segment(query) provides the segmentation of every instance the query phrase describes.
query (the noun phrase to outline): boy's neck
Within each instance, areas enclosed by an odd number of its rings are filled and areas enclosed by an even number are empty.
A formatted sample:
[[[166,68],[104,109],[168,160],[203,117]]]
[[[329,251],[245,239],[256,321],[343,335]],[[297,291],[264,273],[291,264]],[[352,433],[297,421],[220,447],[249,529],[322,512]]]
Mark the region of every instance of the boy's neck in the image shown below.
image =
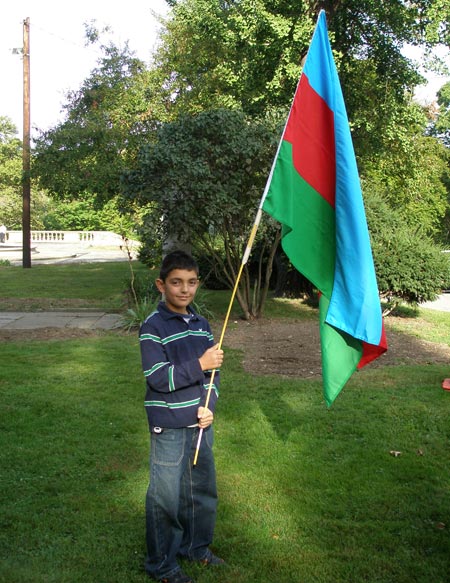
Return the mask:
[[[167,303],[168,302],[164,300],[164,303],[165,305],[171,312],[176,313],[182,315],[188,315],[191,313],[190,312],[187,307],[183,309],[184,308],[177,308],[177,307]]]

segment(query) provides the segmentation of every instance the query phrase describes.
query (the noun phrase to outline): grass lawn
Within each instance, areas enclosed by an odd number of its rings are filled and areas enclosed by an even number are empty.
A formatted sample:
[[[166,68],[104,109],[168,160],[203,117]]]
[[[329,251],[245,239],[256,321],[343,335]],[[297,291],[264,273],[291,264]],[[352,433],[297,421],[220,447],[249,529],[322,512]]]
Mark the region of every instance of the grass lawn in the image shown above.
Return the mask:
[[[29,269],[10,266],[0,266],[0,287],[1,291],[0,310],[21,311],[30,311],[42,309],[54,310],[67,308],[98,309],[109,311],[119,311],[124,308],[126,283],[130,276],[129,262],[119,262],[91,263],[59,265],[37,265]],[[148,271],[146,267],[138,262],[133,262],[134,269],[140,273]]]
[[[450,375],[450,366],[433,364],[367,368],[354,375],[330,410],[324,404],[320,381],[251,376],[242,369],[242,353],[227,348],[215,426],[219,498],[219,511],[214,548],[229,564],[213,571],[186,564],[185,569],[199,583],[448,583],[450,579],[450,394],[440,388],[441,379]],[[144,497],[147,484],[148,434],[143,404],[144,390],[137,336],[113,333],[78,339],[0,343],[0,438],[0,583],[144,583]],[[413,327],[397,319],[402,332],[449,343],[449,315],[431,314],[422,310]],[[303,310],[296,303],[273,309],[300,314]]]

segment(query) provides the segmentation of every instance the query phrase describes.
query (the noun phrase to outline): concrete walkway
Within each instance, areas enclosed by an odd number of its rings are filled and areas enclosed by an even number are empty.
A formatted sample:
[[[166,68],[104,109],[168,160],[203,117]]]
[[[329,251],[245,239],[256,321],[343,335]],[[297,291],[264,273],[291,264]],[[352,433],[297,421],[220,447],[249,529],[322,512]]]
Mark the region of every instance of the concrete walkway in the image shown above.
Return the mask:
[[[83,243],[76,244],[72,243],[48,242],[41,242],[37,243],[33,243],[31,253],[31,265],[46,264],[56,264],[127,261],[128,257],[127,253],[125,249],[121,249],[119,245],[102,246]],[[0,246],[0,259],[7,260],[14,266],[21,266],[23,259],[23,252],[20,246],[11,246],[4,244]],[[137,247],[135,242],[133,242],[131,251],[133,259],[136,259],[137,253]]]
[[[108,330],[120,327],[122,319],[120,315],[102,312],[85,311],[26,312],[0,312],[0,330],[27,330],[43,328],[60,328],[99,329]],[[40,242],[33,245],[31,256],[31,265],[44,264],[60,264],[90,262],[127,261],[128,257],[126,251],[118,246],[98,246],[82,243],[78,244],[68,243],[56,243]],[[17,246],[0,245],[0,258],[10,261],[11,265],[22,266],[22,249]],[[132,255],[134,260],[137,254],[135,245],[133,245]]]
[[[45,328],[62,328],[95,329],[110,330],[121,326],[122,318],[119,314],[85,311],[87,312],[58,312],[0,312],[0,330],[25,330]]]
[[[45,328],[64,328],[97,329],[109,330],[120,327],[122,318],[119,314],[112,314],[101,312],[87,311],[53,312],[0,312],[0,329],[9,330],[21,330]],[[43,243],[38,244],[32,251],[31,256],[32,264],[58,264],[88,262],[127,261],[128,257],[125,251],[118,246],[104,247],[81,244],[57,243]],[[18,248],[10,248],[6,245],[0,245],[0,259],[8,259],[12,265],[20,266],[22,262],[22,251]],[[421,307],[450,313],[450,293],[445,293],[440,295],[436,301],[423,303]],[[132,255],[136,259],[136,250],[134,249]]]
[[[445,293],[438,296],[437,300],[433,302],[426,302],[420,305],[420,307],[446,312],[450,312],[450,293]]]
[[[21,330],[45,328],[64,328],[97,329],[109,330],[121,327],[122,321],[122,316],[118,314],[99,312],[86,311],[82,312],[76,311],[67,312],[59,311],[53,312],[0,312],[0,329],[9,330]],[[424,308],[446,312],[450,312],[450,294],[443,294],[434,302],[428,302],[421,305]]]

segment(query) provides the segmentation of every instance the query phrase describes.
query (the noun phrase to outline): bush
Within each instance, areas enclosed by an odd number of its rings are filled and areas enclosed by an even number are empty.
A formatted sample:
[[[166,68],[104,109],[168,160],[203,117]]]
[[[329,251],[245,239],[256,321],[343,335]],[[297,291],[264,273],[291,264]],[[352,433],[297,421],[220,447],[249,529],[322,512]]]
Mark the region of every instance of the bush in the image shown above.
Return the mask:
[[[129,299],[129,303],[135,303],[135,298],[139,301],[144,300],[152,300],[160,296],[155,284],[155,273],[136,271],[135,270],[133,284],[131,279],[131,275],[128,276],[125,282],[127,296]]]
[[[404,231],[398,231],[390,235],[389,239],[384,238],[376,239],[373,246],[375,265],[380,293],[384,296],[390,296],[411,303],[419,303],[435,300],[438,294],[449,286],[449,258],[435,245],[429,241]]]
[[[372,245],[375,267],[380,294],[395,304],[404,301],[412,304],[433,301],[440,292],[448,287],[450,279],[450,265],[448,257],[442,251],[431,239],[410,228],[398,214],[383,201],[380,196],[371,193],[366,199],[366,209]]]
[[[200,277],[204,288],[211,290],[224,290],[229,288],[224,276],[213,266],[210,258],[206,256],[204,252],[194,252],[195,258],[199,266]]]
[[[122,319],[122,323],[123,327],[130,331],[135,328],[139,328],[144,321],[156,308],[160,298],[141,298],[133,308],[128,308]]]
[[[151,208],[143,218],[143,222],[138,231],[141,244],[138,257],[139,261],[151,268],[153,268],[160,265],[162,258],[162,241],[164,237],[162,229],[161,221],[158,214],[155,210]]]

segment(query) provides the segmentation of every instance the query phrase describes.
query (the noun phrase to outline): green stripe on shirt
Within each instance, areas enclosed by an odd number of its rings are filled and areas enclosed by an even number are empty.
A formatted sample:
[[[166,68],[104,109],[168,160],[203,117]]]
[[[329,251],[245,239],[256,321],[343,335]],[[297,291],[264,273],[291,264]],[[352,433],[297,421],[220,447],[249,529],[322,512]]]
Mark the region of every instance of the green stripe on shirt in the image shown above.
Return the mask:
[[[144,404],[147,407],[153,406],[154,407],[158,407],[172,409],[176,409],[185,408],[197,405],[200,403],[200,397],[192,400],[183,402],[175,403],[168,403],[164,401],[159,401],[155,400],[145,401]]]
[[[147,377],[151,375],[162,367],[167,365],[170,363],[168,362],[158,362],[160,363],[156,363],[151,369],[145,370],[144,371],[144,376]]]
[[[150,334],[141,334],[139,338],[140,341],[149,340],[151,340],[157,343],[162,343],[161,338],[160,338],[157,336]]]
[[[163,345],[185,338],[191,336],[195,336],[204,337],[209,340],[213,340],[212,334],[206,331],[187,330],[187,331],[175,334],[162,339],[160,340]]]
[[[219,391],[215,384],[213,382],[212,389],[212,391],[213,389],[218,397],[219,395]],[[205,390],[208,390],[210,385],[209,386],[209,382],[208,384],[204,384],[203,386]]]
[[[174,379],[174,367],[173,365],[169,367],[168,375],[169,377],[169,391],[171,392],[175,390]]]

